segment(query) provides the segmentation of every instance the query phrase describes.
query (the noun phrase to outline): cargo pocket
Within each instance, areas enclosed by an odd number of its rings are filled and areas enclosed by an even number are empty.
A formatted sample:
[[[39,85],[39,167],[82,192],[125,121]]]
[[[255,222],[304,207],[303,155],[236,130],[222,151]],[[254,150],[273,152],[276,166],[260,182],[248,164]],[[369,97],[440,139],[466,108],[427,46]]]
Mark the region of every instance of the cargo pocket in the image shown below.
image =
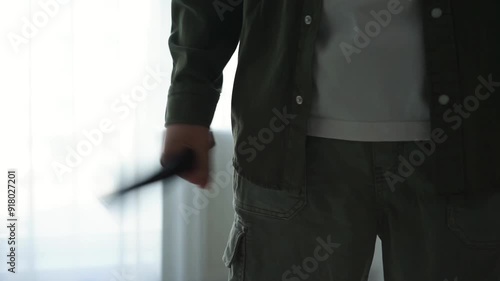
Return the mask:
[[[226,247],[222,259],[226,267],[230,268],[229,275],[229,281],[243,281],[245,269],[245,241],[246,227],[242,223],[237,215],[231,229]]]
[[[500,248],[500,195],[497,191],[496,193],[481,193],[466,195],[454,195],[449,198],[447,214],[448,226],[466,245],[477,248]]]

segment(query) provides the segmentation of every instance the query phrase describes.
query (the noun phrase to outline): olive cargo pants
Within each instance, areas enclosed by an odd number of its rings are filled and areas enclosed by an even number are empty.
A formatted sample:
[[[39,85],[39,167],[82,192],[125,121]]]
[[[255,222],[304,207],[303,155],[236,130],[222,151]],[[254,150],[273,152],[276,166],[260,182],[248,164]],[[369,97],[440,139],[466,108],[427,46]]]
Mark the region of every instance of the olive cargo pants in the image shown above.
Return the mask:
[[[373,257],[377,234],[382,242],[385,281],[500,281],[500,193],[465,195],[439,195],[430,179],[432,155],[421,161],[417,159],[426,142],[357,142],[311,137],[307,138],[307,182],[303,190],[293,194],[288,191],[273,190],[257,186],[235,173],[233,186],[236,215],[223,257],[224,262],[229,269],[229,281],[296,281],[303,280],[326,281],[360,281],[367,280]],[[411,168],[411,162],[420,164]]]

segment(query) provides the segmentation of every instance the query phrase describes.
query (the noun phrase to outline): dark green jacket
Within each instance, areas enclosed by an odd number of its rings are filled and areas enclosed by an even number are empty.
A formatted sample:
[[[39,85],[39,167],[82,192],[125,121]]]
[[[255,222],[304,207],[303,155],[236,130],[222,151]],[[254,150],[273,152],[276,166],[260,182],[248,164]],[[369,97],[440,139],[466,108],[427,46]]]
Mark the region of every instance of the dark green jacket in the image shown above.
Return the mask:
[[[310,108],[313,85],[312,66],[315,42],[322,12],[322,0],[172,0],[172,31],[169,42],[174,64],[166,113],[166,125],[180,123],[210,126],[222,86],[222,71],[239,43],[238,64],[232,98],[232,125],[235,142],[234,166],[239,173],[254,183],[273,189],[284,189],[298,192],[304,183],[306,127]],[[442,193],[470,191],[500,190],[500,16],[500,1],[480,0],[474,2],[455,0],[417,0],[422,2],[421,11],[424,32],[427,76],[425,93],[431,108],[434,142],[437,148],[429,157],[435,157],[434,180]],[[400,0],[401,6],[408,0]]]

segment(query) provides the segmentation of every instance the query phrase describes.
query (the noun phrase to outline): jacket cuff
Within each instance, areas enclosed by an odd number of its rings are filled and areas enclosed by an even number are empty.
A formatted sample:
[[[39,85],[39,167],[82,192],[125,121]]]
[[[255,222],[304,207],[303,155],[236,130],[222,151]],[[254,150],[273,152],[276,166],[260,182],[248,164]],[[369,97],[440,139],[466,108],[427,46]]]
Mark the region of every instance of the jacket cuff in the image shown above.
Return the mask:
[[[210,95],[208,94],[204,95],[194,94],[183,92],[169,95],[165,114],[165,127],[172,124],[179,124],[200,125],[209,128],[212,121],[219,98],[219,95]]]

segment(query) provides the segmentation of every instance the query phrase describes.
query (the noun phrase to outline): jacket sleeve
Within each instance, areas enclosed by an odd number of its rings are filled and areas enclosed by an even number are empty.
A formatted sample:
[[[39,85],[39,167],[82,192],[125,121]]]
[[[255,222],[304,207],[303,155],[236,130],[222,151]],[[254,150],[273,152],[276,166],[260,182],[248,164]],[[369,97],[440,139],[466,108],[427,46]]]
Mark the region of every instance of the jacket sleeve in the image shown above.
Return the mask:
[[[210,126],[221,91],[223,79],[223,70],[233,54],[238,44],[239,40],[243,17],[243,0],[172,0],[172,27],[168,43],[173,60],[173,67],[168,95],[168,99],[165,117],[165,126],[176,123]]]

